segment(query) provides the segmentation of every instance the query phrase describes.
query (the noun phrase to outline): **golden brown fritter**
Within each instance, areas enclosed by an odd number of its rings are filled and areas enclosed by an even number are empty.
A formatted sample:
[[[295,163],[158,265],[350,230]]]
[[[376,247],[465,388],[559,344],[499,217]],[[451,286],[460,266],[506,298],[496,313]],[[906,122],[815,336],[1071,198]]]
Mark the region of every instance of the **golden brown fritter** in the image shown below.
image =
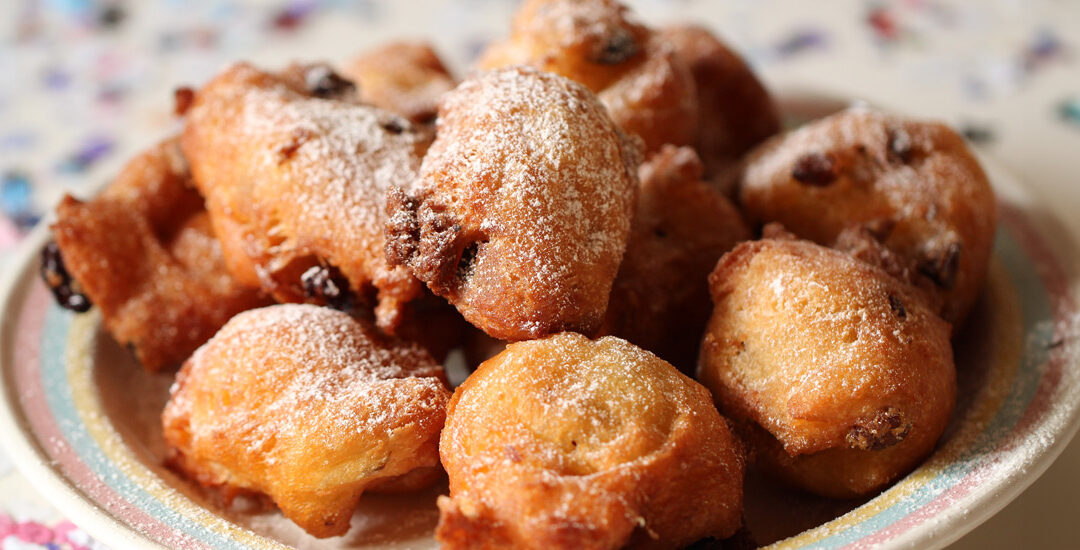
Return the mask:
[[[388,199],[387,256],[392,265],[405,265],[436,294],[446,297],[471,323],[496,338],[507,340],[530,339],[566,330],[590,333],[599,327],[627,239],[637,191],[637,149],[634,141],[617,129],[593,94],[582,86],[563,77],[526,68],[512,68],[481,74],[466,80],[442,100],[436,138],[422,164],[419,189],[412,197],[396,191]]]
[[[839,252],[807,241],[767,239],[740,244],[722,259],[709,279],[715,307],[703,342],[698,379],[711,390],[723,413],[750,427],[748,439],[764,464],[791,482],[825,496],[850,497],[870,494],[913,468],[931,452],[950,416],[956,398],[956,377],[950,342],[950,326],[929,308],[918,291],[881,270]],[[755,435],[753,424],[764,429]]]
[[[401,114],[418,124],[432,123],[437,111],[437,100],[444,93],[454,88],[456,82],[429,43],[418,41],[398,41],[389,43],[362,53],[345,64],[341,73],[359,86],[360,99],[377,107]]]
[[[419,469],[430,469],[438,464],[438,439],[450,394],[444,385],[442,369],[421,348],[382,336],[371,325],[329,308],[303,304],[282,304],[242,313],[230,321],[183,365],[161,419],[172,465],[204,486],[219,488],[227,495],[243,492],[264,493],[279,506],[283,514],[317,538],[344,534],[362,491],[376,484],[395,480]]]
[[[650,29],[634,20],[625,6],[613,0],[529,0],[522,5],[513,20],[511,35],[506,41],[493,44],[484,53],[479,63],[480,68],[490,69],[515,65],[528,65],[573,79],[595,92],[608,109],[612,118],[621,128],[642,138],[648,152],[655,152],[664,144],[687,145],[693,143],[697,131],[698,105],[693,78],[685,62],[675,54],[674,48]]]
[[[108,187],[94,199],[84,202],[67,195],[57,207],[57,221],[52,227],[62,263],[56,258],[46,258],[68,273],[85,296],[101,310],[105,326],[117,341],[131,348],[145,369],[153,371],[179,364],[237,312],[267,304],[269,300],[231,278],[225,267],[221,247],[214,237],[201,197],[190,185],[189,170],[174,140],[168,140],[134,158]],[[46,273],[47,280],[55,278],[55,273]]]
[[[706,536],[727,537],[736,531],[741,522],[744,463],[741,447],[724,419],[717,413],[706,390],[657,357],[618,338],[608,337],[593,341],[579,334],[563,333],[545,339],[511,344],[499,355],[483,364],[455,393],[448,408],[446,426],[441,437],[440,454],[450,480],[450,497],[439,497],[440,523],[435,535],[445,548],[595,549],[633,547],[679,547]]]
[[[356,103],[354,86],[322,65],[289,67],[280,77],[241,63],[231,66],[199,91],[189,109],[182,141],[196,184],[205,197],[216,232],[223,241],[230,269],[240,280],[261,286],[279,301],[326,303],[344,309],[378,304],[375,314],[382,328],[392,331],[400,321],[403,305],[418,296],[423,286],[403,269],[387,266],[384,253],[385,196],[387,189],[412,185],[429,140],[429,133],[396,114]]]
[[[746,216],[756,223],[778,221],[798,236],[831,246],[845,230],[850,235],[839,243],[845,249],[867,248],[851,236],[870,236],[909,265],[909,282],[928,292],[938,313],[953,324],[961,323],[982,289],[996,228],[996,200],[984,172],[959,135],[942,124],[913,120],[855,107],[766,142],[748,156],[739,179],[740,199]]]
[[[706,177],[712,178],[734,165],[741,156],[762,141],[781,130],[778,110],[768,92],[741,57],[704,27],[692,23],[667,27],[660,31],[660,38],[673,46],[677,54],[688,66],[694,80],[700,113],[694,146],[704,163]]]
[[[639,200],[624,258],[614,283],[602,333],[621,337],[658,355],[686,373],[692,373],[695,368],[702,335],[712,307],[709,297],[707,278],[721,256],[739,242],[751,238],[750,231],[733,205],[715,189],[702,181],[702,165],[692,148],[666,146],[639,168],[640,186]]]

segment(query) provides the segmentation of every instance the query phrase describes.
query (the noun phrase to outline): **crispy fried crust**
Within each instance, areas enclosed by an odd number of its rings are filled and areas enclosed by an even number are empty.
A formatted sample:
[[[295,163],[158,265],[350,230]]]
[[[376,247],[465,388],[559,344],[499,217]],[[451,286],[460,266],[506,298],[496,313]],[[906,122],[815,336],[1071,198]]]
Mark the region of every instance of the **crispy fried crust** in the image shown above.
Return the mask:
[[[564,548],[677,547],[706,536],[727,537],[741,524],[743,463],[741,447],[726,422],[715,410],[706,390],[657,357],[618,338],[608,337],[592,341],[578,334],[562,333],[545,339],[510,344],[504,352],[483,364],[455,393],[448,408],[447,424],[442,435],[440,453],[450,479],[450,497],[439,497],[440,523],[435,535],[445,548]]]
[[[444,385],[442,369],[420,348],[381,336],[370,324],[356,321],[345,313],[313,305],[283,304],[239,314],[183,365],[161,419],[173,466],[203,485],[220,488],[227,494],[250,491],[268,495],[286,516],[317,538],[345,534],[353,510],[362,492],[370,486],[392,480],[410,486],[409,478],[398,478],[421,468],[421,481],[438,462],[437,445],[450,393]]]
[[[513,68],[476,75],[445,96],[439,112],[438,135],[423,163],[419,190],[412,196],[393,190],[388,201],[387,257],[391,263],[405,265],[436,294],[446,297],[470,322],[500,340],[522,340],[570,329],[591,334],[599,326],[625,246],[636,197],[637,146],[617,129],[594,96],[583,87],[563,77],[526,68]]]
[[[826,496],[852,497],[871,493],[910,470],[930,453],[950,417],[956,395],[956,377],[949,338],[951,328],[924,303],[921,295],[905,283],[843,253],[805,241],[768,239],[743,243],[724,256],[709,279],[715,308],[702,346],[699,380],[711,390],[721,410],[743,424],[763,427],[761,435],[748,438],[766,465],[800,486]]]
[[[997,220],[995,196],[981,167],[958,134],[941,124],[906,119],[864,109],[850,109],[770,140],[750,154],[739,178],[740,199],[747,217],[758,223],[777,221],[799,236],[830,246],[846,231],[872,237],[910,266],[893,274],[908,274],[908,281],[928,292],[938,312],[954,325],[962,322],[981,291],[992,247]],[[838,243],[847,250],[868,250],[849,235]]]
[[[638,203],[625,255],[614,284],[601,333],[621,337],[658,355],[686,373],[692,373],[696,366],[698,350],[705,325],[712,310],[709,294],[707,278],[721,256],[739,242],[751,238],[749,229],[734,206],[716,190],[702,181],[702,165],[694,151],[688,147],[665,146],[639,169],[641,184]]]
[[[66,267],[88,297],[102,312],[105,326],[117,341],[130,347],[146,370],[154,371],[179,364],[237,312],[267,304],[268,300],[237,282],[226,271],[220,245],[214,237],[201,197],[190,185],[188,169],[174,140],[168,140],[134,158],[111,184],[93,200],[85,202],[66,196],[57,207],[57,221],[52,228]]]
[[[688,66],[693,77],[699,105],[700,114],[694,146],[704,163],[706,177],[712,178],[735,164],[739,158],[753,147],[780,130],[779,112],[768,92],[741,57],[705,28],[694,24],[683,24],[664,28],[659,32],[660,39],[672,45],[676,53]]]
[[[488,69],[517,65],[526,65],[565,76],[583,84],[598,95],[619,127],[644,139],[647,153],[657,151],[663,144],[688,145],[694,142],[698,121],[698,104],[693,78],[686,63],[675,54],[674,48],[650,29],[634,21],[626,7],[612,0],[530,0],[523,4],[514,18],[510,37],[505,41],[492,44],[482,56],[478,66]]]
[[[322,65],[291,67],[279,76],[264,72],[242,63],[230,67],[199,91],[189,109],[181,144],[191,164],[195,182],[207,200],[207,206],[234,273],[241,280],[258,284],[280,301],[329,301],[305,287],[302,277],[314,266],[325,266],[342,275],[352,293],[346,301],[363,306],[378,305],[375,313],[381,327],[392,331],[400,321],[403,305],[418,296],[422,287],[406,270],[385,264],[383,233],[386,189],[413,185],[422,155],[430,141],[429,133],[399,116],[377,108],[356,104],[354,86]]]
[[[398,113],[418,124],[432,123],[437,113],[437,100],[444,93],[454,88],[456,82],[429,43],[420,41],[398,41],[389,43],[362,53],[345,64],[341,73],[358,84],[361,100],[377,107]]]

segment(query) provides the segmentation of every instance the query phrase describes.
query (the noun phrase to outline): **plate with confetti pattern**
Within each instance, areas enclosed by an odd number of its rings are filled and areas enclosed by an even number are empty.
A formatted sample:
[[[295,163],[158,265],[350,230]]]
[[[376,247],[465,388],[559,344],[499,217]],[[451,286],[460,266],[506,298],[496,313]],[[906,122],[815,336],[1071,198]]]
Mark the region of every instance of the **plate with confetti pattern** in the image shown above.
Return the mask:
[[[1062,451],[1080,423],[1080,351],[1077,294],[1080,287],[1076,242],[1015,179],[986,158],[983,163],[998,194],[1001,216],[987,286],[969,322],[954,338],[960,392],[955,413],[935,453],[915,471],[874,497],[856,501],[833,501],[810,497],[750,476],[746,491],[746,526],[754,541],[782,548],[942,547],[993,515],[1032,483]],[[163,466],[164,447],[159,420],[172,380],[169,373],[148,374],[102,330],[99,313],[74,314],[56,306],[37,274],[39,251],[49,237],[47,227],[39,227],[28,239],[4,289],[0,345],[0,436],[21,471],[62,511],[96,538],[115,548],[151,547],[236,549],[271,548],[435,548],[432,532],[439,516],[433,502],[444,486],[413,496],[365,496],[346,536],[323,540],[311,538],[276,512],[245,502],[226,509]],[[816,118],[843,105],[811,94],[788,94],[781,101],[792,121]]]

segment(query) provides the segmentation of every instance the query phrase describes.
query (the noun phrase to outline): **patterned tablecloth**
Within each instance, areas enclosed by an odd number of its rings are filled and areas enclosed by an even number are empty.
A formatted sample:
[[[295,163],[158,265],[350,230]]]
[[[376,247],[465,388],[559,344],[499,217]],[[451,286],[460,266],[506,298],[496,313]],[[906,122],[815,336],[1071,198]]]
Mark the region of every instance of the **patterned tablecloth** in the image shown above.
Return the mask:
[[[225,0],[189,1],[13,0],[0,3],[0,224],[0,277],[10,269],[22,235],[43,219],[64,192],[85,196],[110,177],[133,153],[176,129],[170,91],[178,85],[201,83],[228,61],[242,58],[273,67],[294,58],[339,61],[362,48],[393,37],[414,37],[437,30],[429,38],[457,69],[464,69],[488,39],[502,34],[516,3],[510,0],[422,1],[397,2],[310,0],[264,2]],[[704,19],[749,58],[772,87],[798,86],[859,97],[921,115],[941,118],[959,128],[972,142],[1036,186],[1042,199],[1079,235],[1080,174],[1080,3],[1045,0],[928,0],[807,2],[791,0],[660,1],[630,1],[647,21],[664,22],[693,18]],[[1004,511],[958,543],[958,547],[1064,546],[1080,537],[1080,524],[1072,517],[1080,506],[1080,444],[1074,442],[1044,477]],[[96,548],[101,546],[57,513],[17,472],[0,449],[0,548]]]

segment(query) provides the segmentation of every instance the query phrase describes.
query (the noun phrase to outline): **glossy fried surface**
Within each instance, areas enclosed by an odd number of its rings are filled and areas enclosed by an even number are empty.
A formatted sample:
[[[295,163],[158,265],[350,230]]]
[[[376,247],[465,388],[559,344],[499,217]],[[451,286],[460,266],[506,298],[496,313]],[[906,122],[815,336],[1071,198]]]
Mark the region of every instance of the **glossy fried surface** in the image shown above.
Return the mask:
[[[414,195],[392,194],[388,203],[387,258],[394,264],[405,265],[436,294],[446,297],[471,323],[496,338],[507,340],[530,339],[565,330],[591,333],[599,326],[625,246],[637,192],[636,168],[638,160],[636,143],[618,130],[591,92],[566,78],[525,68],[511,68],[481,74],[466,80],[442,100],[436,138],[422,164],[419,188]]]
[[[361,100],[374,106],[400,114],[418,124],[431,123],[437,112],[437,99],[444,93],[454,88],[455,80],[429,43],[420,41],[395,41],[366,51],[346,63],[342,70],[342,75],[357,83]]]
[[[315,266],[332,268],[331,275],[340,273],[350,294],[346,302],[365,307],[378,305],[375,313],[381,327],[391,331],[398,325],[404,304],[418,296],[422,286],[403,269],[387,266],[384,253],[385,196],[388,188],[412,185],[430,135],[399,115],[356,103],[354,86],[322,65],[294,66],[277,76],[242,63],[229,67],[198,92],[189,110],[181,142],[218,234],[223,241],[230,270],[245,283],[260,286],[282,302],[331,302],[304,282],[303,275]]]
[[[961,324],[981,290],[993,243],[997,217],[995,196],[983,171],[961,136],[942,124],[913,120],[855,107],[768,141],[749,155],[739,181],[739,196],[745,213],[754,223],[779,222],[796,235],[830,246],[846,231],[874,239],[904,263],[893,272],[928,292],[940,316],[954,324]],[[846,237],[839,245],[848,250],[873,248]]]
[[[694,371],[704,327],[712,310],[707,279],[720,257],[738,243],[751,237],[749,229],[734,206],[714,188],[702,181],[703,167],[692,148],[666,146],[639,168],[640,194],[625,255],[614,284],[602,332],[623,338],[658,355],[689,375]]]
[[[178,376],[163,416],[164,435],[172,453],[171,464],[204,486],[221,488],[226,494],[253,492],[265,494],[279,506],[283,514],[317,538],[345,534],[358,499],[367,487],[438,465],[438,438],[450,393],[444,386],[442,368],[418,347],[384,337],[369,324],[332,309],[304,304],[285,304],[254,310],[236,316],[186,362]]]
[[[575,333],[563,333],[544,339],[510,344],[504,352],[484,363],[455,393],[448,408],[447,424],[441,439],[440,454],[450,479],[450,497],[439,497],[440,521],[436,536],[445,548],[564,548],[679,547],[706,536],[729,537],[741,524],[743,463],[741,446],[712,404],[706,390],[657,357],[620,339],[608,337],[593,341]]]
[[[710,178],[733,166],[741,156],[753,147],[780,130],[779,112],[768,92],[743,59],[707,29],[694,23],[665,27],[659,31],[660,39],[672,45],[676,53],[688,66],[693,77],[700,111],[696,138],[693,144],[704,163],[706,176]]]
[[[702,347],[698,379],[711,390],[721,410],[741,423],[763,427],[778,443],[754,446],[762,460],[793,482],[821,495],[848,497],[869,494],[910,470],[930,453],[948,420],[956,399],[956,377],[950,342],[950,326],[928,307],[919,292],[881,270],[840,252],[805,241],[765,239],[741,244],[723,258],[709,278],[714,308]]]
[[[496,42],[485,51],[479,63],[480,68],[490,69],[512,65],[527,65],[570,78],[583,84],[598,95],[620,128],[643,138],[648,152],[657,151],[663,144],[688,145],[693,143],[697,130],[698,105],[693,78],[685,62],[675,54],[675,49],[649,28],[636,21],[625,6],[613,0],[530,0],[523,3],[513,20],[510,37],[502,42]]]
[[[269,303],[257,291],[246,288],[231,277],[226,270],[220,246],[214,236],[200,195],[192,188],[187,166],[174,140],[169,140],[135,157],[106,189],[92,200],[84,202],[67,195],[57,207],[57,220],[52,228],[66,268],[88,298],[101,310],[105,326],[117,341],[131,348],[145,369],[154,371],[179,364],[237,312]]]

